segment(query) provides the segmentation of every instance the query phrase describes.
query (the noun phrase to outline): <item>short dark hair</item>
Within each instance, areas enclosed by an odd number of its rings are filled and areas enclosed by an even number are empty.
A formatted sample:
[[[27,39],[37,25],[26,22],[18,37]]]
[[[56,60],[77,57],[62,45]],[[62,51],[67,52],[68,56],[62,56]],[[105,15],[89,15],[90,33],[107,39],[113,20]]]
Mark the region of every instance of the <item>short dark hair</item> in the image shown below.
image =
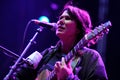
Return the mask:
[[[62,11],[63,13],[66,9],[67,10],[69,15],[77,22],[77,28],[80,29],[81,33],[80,32],[82,38],[86,33],[90,32],[88,31],[91,31],[92,27],[92,25],[89,13],[87,11],[74,6],[69,5],[65,5],[63,11]]]

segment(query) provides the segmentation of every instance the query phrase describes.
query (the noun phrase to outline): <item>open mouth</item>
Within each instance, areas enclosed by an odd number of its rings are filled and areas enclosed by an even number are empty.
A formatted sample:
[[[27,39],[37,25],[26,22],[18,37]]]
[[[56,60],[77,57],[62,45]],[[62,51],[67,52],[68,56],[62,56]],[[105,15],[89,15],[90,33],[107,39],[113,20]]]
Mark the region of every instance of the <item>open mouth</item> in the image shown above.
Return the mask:
[[[63,26],[59,25],[58,27],[58,31],[64,30],[65,28]]]

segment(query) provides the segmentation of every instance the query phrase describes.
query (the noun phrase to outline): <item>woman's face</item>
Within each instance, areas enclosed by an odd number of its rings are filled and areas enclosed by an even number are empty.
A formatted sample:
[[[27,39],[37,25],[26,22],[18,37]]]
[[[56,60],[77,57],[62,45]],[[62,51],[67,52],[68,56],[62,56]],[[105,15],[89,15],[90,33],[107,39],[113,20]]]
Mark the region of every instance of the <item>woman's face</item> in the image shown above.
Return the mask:
[[[57,21],[58,26],[56,30],[56,35],[60,38],[62,39],[63,37],[63,39],[66,38],[72,37],[76,37],[79,32],[78,28],[77,30],[77,25],[75,19],[74,21],[68,13],[67,10],[66,11],[65,10],[59,18],[58,23]]]

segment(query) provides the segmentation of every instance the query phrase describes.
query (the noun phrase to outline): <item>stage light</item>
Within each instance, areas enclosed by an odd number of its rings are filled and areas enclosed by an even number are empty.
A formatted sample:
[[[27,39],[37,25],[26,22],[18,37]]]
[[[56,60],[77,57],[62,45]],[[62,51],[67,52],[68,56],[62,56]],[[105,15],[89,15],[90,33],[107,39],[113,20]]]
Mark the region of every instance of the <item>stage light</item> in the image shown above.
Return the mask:
[[[49,22],[49,18],[46,16],[40,16],[39,19],[41,21]]]

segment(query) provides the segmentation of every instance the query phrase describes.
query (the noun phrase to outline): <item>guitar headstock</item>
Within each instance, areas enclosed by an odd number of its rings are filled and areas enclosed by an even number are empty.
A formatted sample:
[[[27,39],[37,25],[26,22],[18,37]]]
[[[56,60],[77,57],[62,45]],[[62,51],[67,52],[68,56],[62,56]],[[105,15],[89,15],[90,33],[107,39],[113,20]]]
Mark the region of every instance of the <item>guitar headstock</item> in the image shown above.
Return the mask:
[[[101,37],[105,34],[107,34],[109,31],[110,26],[112,26],[111,22],[109,21],[108,21],[106,22],[105,23],[98,26],[99,27],[95,27],[95,29],[94,29],[89,33],[85,35],[85,39],[89,41],[93,42],[94,45],[94,41],[95,42]]]

